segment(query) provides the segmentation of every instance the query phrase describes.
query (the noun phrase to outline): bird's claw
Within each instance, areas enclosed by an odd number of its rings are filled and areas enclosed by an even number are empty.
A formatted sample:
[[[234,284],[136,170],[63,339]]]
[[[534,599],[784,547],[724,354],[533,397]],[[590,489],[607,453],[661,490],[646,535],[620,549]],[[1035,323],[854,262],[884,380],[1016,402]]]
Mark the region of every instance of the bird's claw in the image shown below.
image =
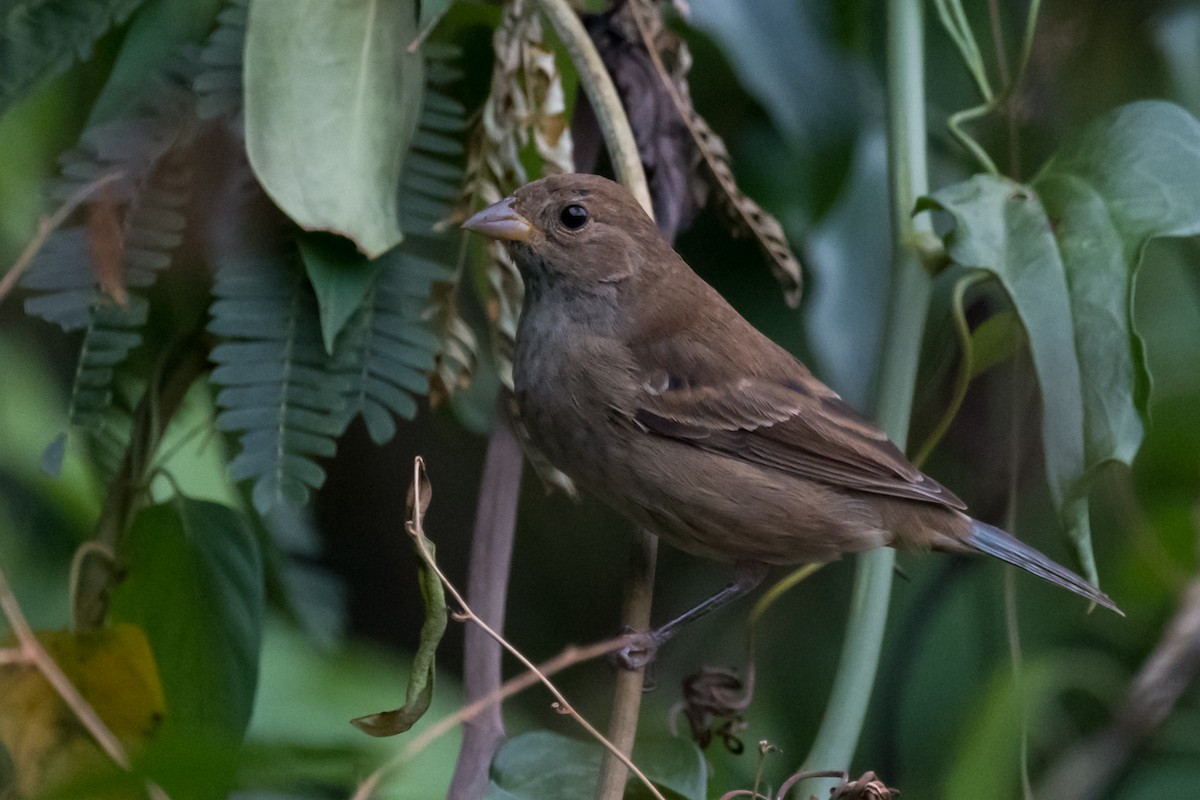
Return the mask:
[[[636,670],[644,668],[655,660],[658,648],[662,643],[654,631],[625,631],[626,644],[613,654],[613,662],[617,667],[628,670]]]

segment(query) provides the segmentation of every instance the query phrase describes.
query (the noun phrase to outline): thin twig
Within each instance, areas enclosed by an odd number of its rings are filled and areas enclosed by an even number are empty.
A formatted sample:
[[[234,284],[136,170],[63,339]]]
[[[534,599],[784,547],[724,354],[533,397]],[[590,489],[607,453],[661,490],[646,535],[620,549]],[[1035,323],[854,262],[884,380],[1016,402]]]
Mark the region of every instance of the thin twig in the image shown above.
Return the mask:
[[[418,456],[414,461],[414,488],[413,517],[406,525],[406,530],[413,539],[419,555],[428,568],[435,574],[462,611],[452,614],[456,620],[476,624],[520,662],[531,676],[530,683],[537,681],[545,685],[555,699],[554,708],[572,717],[594,738],[623,761],[657,800],[666,800],[642,771],[575,710],[544,672],[474,613],[461,594],[444,574],[426,547],[421,508],[420,488],[424,482],[424,461]],[[387,772],[404,762],[418,741],[414,741],[398,758],[380,768],[363,782],[353,796],[352,800],[366,800]],[[616,651],[628,643],[627,636],[592,645],[592,649],[603,648],[599,654]],[[459,723],[462,719],[455,719],[451,723],[448,718],[438,724],[436,734],[425,739],[422,746]],[[502,698],[493,699],[489,697],[473,703],[472,715]]]
[[[502,393],[484,462],[468,567],[467,596],[496,629],[503,630],[523,461],[523,454],[507,412],[507,397]],[[483,794],[487,784],[489,766],[505,735],[500,704],[488,704],[479,717],[466,726],[446,800],[474,800]],[[468,704],[493,694],[502,684],[502,651],[496,642],[473,625],[465,631],[463,690]]]
[[[626,593],[621,618],[627,630],[640,631],[650,629],[656,558],[656,538],[649,531],[638,529],[634,533],[630,546],[631,550],[629,572],[626,582]],[[609,722],[608,735],[620,753],[631,754],[633,749],[644,686],[645,670],[645,666],[637,669],[622,669],[617,672],[613,694],[614,700]],[[610,754],[603,759],[595,793],[597,800],[622,798],[629,774],[622,760]]]
[[[91,197],[97,191],[112,182],[125,176],[124,170],[108,173],[81,187],[74,193],[49,217],[39,221],[37,232],[27,245],[17,260],[0,281],[0,304],[4,300],[21,276],[29,267],[51,233],[61,225],[77,207]]]

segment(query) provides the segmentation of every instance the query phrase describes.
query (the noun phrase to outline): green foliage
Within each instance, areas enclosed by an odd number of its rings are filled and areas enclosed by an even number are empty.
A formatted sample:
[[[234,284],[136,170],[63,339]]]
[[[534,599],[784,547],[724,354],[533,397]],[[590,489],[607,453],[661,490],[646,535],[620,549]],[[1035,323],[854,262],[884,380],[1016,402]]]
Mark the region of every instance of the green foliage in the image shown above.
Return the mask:
[[[234,114],[242,108],[242,76],[247,17],[249,0],[231,0],[218,16],[218,25],[206,42],[200,55],[202,67],[193,85],[197,95],[197,114],[202,119]]]
[[[247,152],[257,177],[273,201],[303,229],[333,232],[351,239],[367,257],[377,257],[400,242],[404,235],[398,219],[396,189],[417,123],[424,83],[422,55],[406,49],[418,32],[415,2],[332,4],[323,0],[260,0],[251,6],[247,24],[244,77]],[[302,87],[294,79],[301,74],[308,76]]]
[[[264,596],[261,558],[258,545],[241,514],[225,505],[178,496],[166,504],[152,506],[140,512],[128,536],[127,555],[129,575],[112,598],[114,619],[138,624],[147,635],[159,669],[168,708],[164,737],[170,742],[199,742],[233,753],[245,732],[254,702],[263,624]],[[213,772],[206,796],[224,796],[220,785],[231,778],[231,763],[208,763]]]
[[[1053,158],[1032,182],[1052,219],[1070,290],[1074,312],[1072,316],[1084,393],[1087,467],[1091,470],[1110,460],[1131,464],[1143,438],[1143,425],[1149,401],[1150,376],[1132,316],[1133,287],[1148,242],[1155,237],[1193,236],[1200,233],[1200,122],[1177,105],[1161,101],[1145,101],[1118,108],[1090,125],[1081,137]]]
[[[992,272],[1004,286],[1026,331],[1043,400],[1042,433],[1051,492],[1067,526],[1085,575],[1097,580],[1085,501],[1086,479],[1106,460],[1131,462],[1140,444],[1149,383],[1142,347],[1133,328],[1131,306],[1134,278],[1147,242],[1154,237],[1200,233],[1200,124],[1179,107],[1163,102],[1142,102],[1120,108],[1091,125],[1080,140],[1052,159],[1029,188],[1003,178],[981,175],[937,191],[919,207],[946,210],[956,223],[946,240],[947,252],[955,263]]]
[[[467,414],[432,416],[413,434],[432,461],[440,497],[470,498],[477,472],[466,456],[488,428],[498,382],[486,362],[476,373],[474,331],[489,315],[483,284],[457,286],[461,241],[435,231],[461,189],[463,102],[474,108],[486,92],[494,55],[486,44],[499,7],[488,3],[378,3],[373,27],[360,12],[371,2],[335,18],[327,2],[216,0],[13,0],[0,29],[0,115],[23,97],[37,100],[0,119],[0,153],[39,154],[86,128],[50,193],[58,203],[114,169],[124,177],[109,185],[123,244],[128,308],[116,303],[97,284],[82,207],[51,237],[23,281],[29,312],[83,337],[73,364],[54,364],[57,349],[0,306],[0,562],[37,627],[61,627],[69,617],[72,555],[115,497],[204,496],[226,506],[181,497],[146,508],[112,546],[125,581],[114,589],[113,618],[136,619],[150,630],[177,738],[157,744],[143,765],[172,796],[214,796],[229,788],[239,739],[253,698],[247,746],[237,754],[236,793],[248,795],[346,796],[405,741],[377,741],[347,723],[392,703],[409,680],[405,726],[428,703],[408,737],[463,704],[446,660],[416,631],[420,615],[391,607],[388,582],[409,580],[412,566],[316,591],[293,575],[320,567],[324,555],[360,576],[360,540],[330,506],[367,507],[376,491],[322,504],[322,535],[302,548],[284,537],[307,524],[302,504],[323,478],[340,436],[359,417],[376,443],[415,416],[434,370],[447,388],[474,376]],[[967,179],[968,162],[947,136],[916,148],[926,150],[956,228],[947,242],[956,264],[939,278],[944,315],[925,335],[935,378],[919,382],[915,431],[947,422],[929,472],[993,518],[1008,499],[1009,472],[1036,490],[1019,496],[1019,534],[1043,543],[1057,527],[1014,440],[1003,372],[985,373],[1028,345],[1049,416],[1042,420],[1063,515],[1083,521],[1081,493],[1091,487],[1096,550],[1108,590],[1131,615],[1126,620],[1063,613],[1064,597],[1020,581],[1023,693],[1009,680],[997,589],[999,570],[976,562],[974,574],[939,555],[901,556],[879,689],[893,704],[873,700],[853,767],[877,769],[904,796],[1012,797],[1020,792],[1020,702],[1024,700],[1034,785],[1111,721],[1111,705],[1147,654],[1176,592],[1194,574],[1196,479],[1200,476],[1197,251],[1195,242],[1146,243],[1199,231],[1198,126],[1178,108],[1161,103],[1116,104],[1140,96],[1172,96],[1197,113],[1198,0],[1152,18],[1126,3],[1095,13],[1045,5],[1026,78],[1001,113],[962,122],[997,165],[1046,164],[1036,177]],[[702,222],[679,240],[688,262],[781,345],[812,355],[814,370],[859,408],[869,407],[890,289],[887,182],[904,164],[887,163],[882,15],[871,4],[693,1],[691,20],[671,20],[670,30],[688,39],[695,63],[689,93],[728,144],[740,183],[803,244],[812,278],[800,317],[785,310],[748,250]],[[604,635],[618,598],[613,526],[622,524],[586,500],[577,508],[533,492],[523,498],[508,627],[530,655]],[[846,565],[830,565],[761,639],[746,740],[776,742],[760,791],[802,764],[834,672],[872,660],[868,646],[834,666],[850,581]],[[191,343],[202,366],[184,409],[147,459],[141,486],[112,483],[113,465],[143,439],[124,407],[146,380],[153,357],[209,307],[211,326]],[[543,731],[513,738],[495,760],[490,797],[592,797],[600,751]],[[1197,774],[1195,693],[1130,754],[1105,797],[1188,796]],[[750,788],[754,756],[674,742],[637,750],[635,758],[670,798]],[[658,664],[640,729],[660,735],[680,679],[699,664],[737,661],[742,645],[738,609],[672,642]],[[385,629],[418,653],[371,653],[329,626],[321,637],[265,622],[264,601],[284,614],[301,603],[328,611],[326,591],[353,597],[352,634]],[[454,768],[456,734],[449,734],[394,772],[378,788],[378,798],[442,798]],[[972,107],[961,56],[932,33],[909,51],[926,66],[931,109]],[[719,577],[665,552],[658,614],[684,606]],[[328,224],[271,207],[245,167],[246,148],[272,156],[262,181],[283,181],[294,200],[344,216]],[[593,723],[602,724],[609,686],[602,667],[582,664],[554,679]],[[561,71],[569,110],[574,77],[552,37],[508,97],[519,107]],[[67,404],[87,446],[73,448],[54,483],[36,470],[37,455]],[[50,159],[22,160],[2,176],[6,198],[35,198]],[[32,233],[34,220],[7,203],[0,250],[6,265]],[[528,730],[547,718],[536,691],[504,702],[509,730]],[[998,38],[1015,44],[1027,3],[1000,2]],[[463,549],[470,508],[447,525],[442,553]],[[466,46],[463,60],[442,44],[404,54],[434,24],[440,37]],[[170,54],[208,33],[196,66],[172,67]],[[101,57],[51,82],[105,35]],[[228,474],[252,483],[253,508],[241,508]],[[242,203],[227,190],[230,175],[247,177]],[[249,87],[243,104],[243,70],[271,81]],[[863,677],[850,691],[865,704],[871,694]],[[562,583],[601,588],[581,599]],[[295,29],[308,44],[294,47],[280,40]],[[971,6],[968,22],[987,22],[983,6]],[[973,283],[952,309],[959,278]],[[211,333],[215,371],[202,364]],[[963,390],[946,402],[956,368]],[[1021,422],[1019,436],[1036,433],[1037,422]]]
[[[19,0],[4,5],[0,31],[0,116],[42,82],[63,72],[74,63],[89,56],[96,41],[112,27],[124,21],[144,0]]]
[[[25,300],[25,311],[69,330],[85,330],[72,388],[69,415],[71,424],[94,434],[104,429],[106,416],[112,405],[115,370],[142,341],[141,329],[148,316],[148,302],[142,293],[154,283],[157,273],[171,265],[173,251],[181,244],[186,221],[181,211],[187,200],[191,177],[185,154],[194,134],[187,83],[187,63],[180,63],[144,98],[141,115],[98,125],[84,132],[78,148],[62,157],[62,176],[53,196],[65,202],[109,176],[115,177],[98,191],[113,200],[120,215],[120,275],[107,277],[127,289],[128,299],[123,306],[100,285],[99,268],[91,253],[86,222],[53,232],[21,283],[25,288],[39,292]],[[57,475],[66,441],[61,438],[51,446],[44,461],[47,470]]]
[[[360,414],[373,441],[382,444],[396,435],[395,417],[410,419],[417,413],[416,396],[425,394],[441,342],[424,320],[434,282],[452,277],[442,263],[449,259],[442,236],[433,233],[433,225],[448,214],[461,178],[461,168],[447,158],[462,150],[455,136],[462,130],[463,106],[432,87],[428,88],[397,192],[398,219],[408,238],[375,259],[367,259],[348,240],[329,234],[281,230],[279,247],[232,254],[219,266],[210,332],[235,340],[218,346],[211,357],[219,365],[211,380],[220,387],[218,423],[226,430],[241,432],[241,450],[230,466],[235,479],[254,478],[254,504],[262,512],[284,502],[300,505],[325,478],[316,458],[333,456],[336,438]],[[430,48],[429,81],[444,83],[457,77],[449,62],[458,55],[456,49]],[[212,39],[226,50],[238,22],[231,13]],[[227,108],[235,96],[230,89],[213,108]],[[204,85],[229,86],[216,77]]]
[[[329,356],[322,347],[315,299],[300,267],[298,254],[284,243],[271,250],[240,253],[224,258],[218,268],[209,331],[228,340],[213,348],[210,358],[218,365],[212,374],[212,382],[221,388],[216,401],[222,409],[216,421],[223,430],[241,433],[241,450],[229,467],[235,480],[254,478],[253,500],[262,514],[282,502],[299,505],[306,501],[309,487],[320,486],[325,475],[314,459],[333,455],[336,450],[334,439],[343,430],[342,412],[351,383],[351,365],[344,355]]]
[[[532,731],[508,740],[495,757],[485,800],[585,800],[594,796],[596,779],[603,750],[598,744],[565,737],[548,731]],[[673,800],[702,800],[707,797],[707,770],[703,756],[693,743],[681,739],[656,739],[637,742],[632,758],[662,793]],[[635,776],[630,776],[625,796],[633,799],[651,796]]]
[[[139,99],[159,77],[163,64],[168,64],[182,53],[191,55],[196,43],[201,41],[209,32],[224,0],[146,0],[133,17],[121,43],[121,48],[100,94],[91,108],[87,124],[91,126],[128,116],[135,112]]]

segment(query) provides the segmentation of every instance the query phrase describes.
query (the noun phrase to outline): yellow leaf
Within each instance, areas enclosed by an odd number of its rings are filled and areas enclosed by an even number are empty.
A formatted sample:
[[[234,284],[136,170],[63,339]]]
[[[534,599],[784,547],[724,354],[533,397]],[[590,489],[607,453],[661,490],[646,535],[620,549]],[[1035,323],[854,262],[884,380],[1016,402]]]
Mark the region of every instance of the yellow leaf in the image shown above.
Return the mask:
[[[78,634],[67,631],[37,632],[39,642],[118,739],[134,756],[157,731],[165,714],[165,701],[157,668],[144,633],[136,625],[122,624],[100,631]],[[33,663],[19,663],[0,666],[0,741],[8,751],[16,772],[17,790],[22,797],[36,795],[62,786],[81,775],[108,764],[108,759]]]

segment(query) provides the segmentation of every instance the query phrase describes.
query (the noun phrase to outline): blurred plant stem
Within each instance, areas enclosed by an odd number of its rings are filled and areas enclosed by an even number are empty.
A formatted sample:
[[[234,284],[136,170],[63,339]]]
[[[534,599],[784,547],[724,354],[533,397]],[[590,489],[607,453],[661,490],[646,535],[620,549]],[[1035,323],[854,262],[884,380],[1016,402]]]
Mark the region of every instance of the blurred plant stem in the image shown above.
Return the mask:
[[[888,434],[903,450],[907,435],[922,332],[929,302],[929,279],[918,244],[933,233],[928,215],[913,218],[915,200],[928,192],[924,81],[923,0],[889,0],[887,4],[887,88],[890,198],[893,248],[892,283],[874,416]],[[830,699],[803,770],[848,769],[862,729],[877,672],[889,603],[895,551],[881,548],[858,557],[849,621]],[[811,779],[798,784],[793,797],[827,796],[835,781]]]
[[[467,598],[487,624],[500,632],[503,628],[523,462],[523,454],[507,412],[507,398],[501,398],[485,459],[469,560]],[[500,703],[488,707],[473,719],[464,722],[463,738],[447,800],[472,800],[485,794],[491,761],[503,741],[505,733]],[[500,690],[502,646],[477,626],[467,626],[464,633],[464,696],[468,704]]]
[[[101,628],[107,618],[109,595],[123,571],[123,540],[145,498],[145,491],[153,469],[155,455],[169,424],[182,405],[188,390],[207,368],[208,344],[201,315],[190,334],[172,343],[164,354],[132,416],[132,428],[128,448],[117,473],[110,483],[107,496],[90,540],[78,550],[71,580],[72,610],[72,630],[91,631]]]

